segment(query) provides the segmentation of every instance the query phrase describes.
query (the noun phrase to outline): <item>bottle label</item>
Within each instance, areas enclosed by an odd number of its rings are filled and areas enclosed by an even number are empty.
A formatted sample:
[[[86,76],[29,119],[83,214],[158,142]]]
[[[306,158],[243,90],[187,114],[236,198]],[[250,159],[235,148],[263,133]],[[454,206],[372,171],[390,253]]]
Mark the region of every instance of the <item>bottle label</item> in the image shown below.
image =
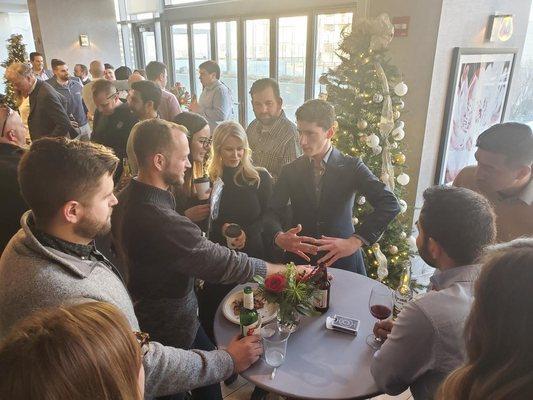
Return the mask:
[[[250,310],[253,310],[254,308],[253,292],[251,293],[244,293],[243,298],[243,307]]]
[[[397,291],[394,294],[393,318],[396,318],[399,314],[405,305],[406,304],[411,300],[412,296],[408,295],[403,295]]]
[[[327,307],[328,303],[328,290],[318,290],[318,294],[315,300],[315,307],[318,308],[322,309]]]
[[[260,333],[260,329],[261,325],[259,320],[258,320],[253,323],[249,325],[242,325],[241,328],[241,333],[243,337],[254,335],[259,335]]]

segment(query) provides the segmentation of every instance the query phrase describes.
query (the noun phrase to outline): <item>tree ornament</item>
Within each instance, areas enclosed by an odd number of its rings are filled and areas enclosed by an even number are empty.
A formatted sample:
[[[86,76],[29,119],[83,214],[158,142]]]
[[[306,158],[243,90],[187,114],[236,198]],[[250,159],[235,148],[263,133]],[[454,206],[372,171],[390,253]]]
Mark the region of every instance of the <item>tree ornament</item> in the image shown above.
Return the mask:
[[[407,234],[403,231],[402,231],[399,236],[400,236],[401,239],[405,239],[407,238]]]
[[[392,149],[397,149],[398,147],[398,142],[394,141],[396,142],[391,143],[390,146]]]
[[[407,173],[402,173],[397,176],[396,180],[400,185],[405,186],[409,183],[410,179],[409,175],[405,174]]]
[[[382,150],[383,150],[381,146],[377,145],[378,146],[372,147],[372,151],[374,155],[378,155],[381,154]]]
[[[403,129],[403,128],[398,127],[394,129],[393,130],[391,134],[394,140],[399,141],[401,141],[405,136],[405,132]]]
[[[363,130],[367,128],[368,124],[369,123],[365,120],[363,119],[358,121],[357,122],[357,127],[359,130]]]
[[[379,243],[375,243],[372,245],[372,249],[374,253],[374,256],[378,264],[377,271],[378,278],[381,282],[387,275],[388,277],[388,262],[386,257],[381,251]]]
[[[356,217],[352,217],[352,223],[354,226],[358,224],[359,223],[359,219]]]
[[[360,205],[364,205],[366,202],[366,198],[364,196],[360,196],[357,200],[357,204]]]
[[[400,207],[400,211],[401,213],[405,213],[407,210],[407,203],[402,199],[401,198],[398,202]]]
[[[403,110],[405,106],[405,104],[403,100],[401,100],[396,104],[396,108],[399,110]]]
[[[408,90],[408,89],[407,85],[403,82],[401,82],[394,86],[394,92],[396,95],[401,97],[407,94]]]
[[[392,255],[394,255],[398,253],[398,247],[394,245],[390,245],[388,248],[388,252]]]
[[[404,165],[404,164],[406,160],[406,156],[401,152],[398,153],[397,153],[393,156],[393,160],[396,165]]]
[[[372,99],[374,103],[380,103],[382,102],[384,98],[382,94],[381,93],[378,93],[374,94],[374,95]]]
[[[360,143],[365,144],[368,142],[368,136],[363,134],[360,134],[360,136],[358,138],[360,142]]]
[[[393,112],[393,116],[394,120],[395,120],[399,119],[401,114],[400,115],[400,111],[396,110]]]
[[[367,145],[372,148],[378,146],[380,142],[380,141],[379,137],[375,134],[372,134],[367,137]]]

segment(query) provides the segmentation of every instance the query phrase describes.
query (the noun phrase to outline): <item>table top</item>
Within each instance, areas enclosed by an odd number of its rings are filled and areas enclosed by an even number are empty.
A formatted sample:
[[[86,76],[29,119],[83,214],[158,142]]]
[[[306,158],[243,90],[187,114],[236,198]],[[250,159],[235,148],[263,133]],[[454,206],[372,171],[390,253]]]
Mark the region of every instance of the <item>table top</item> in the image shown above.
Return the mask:
[[[366,277],[339,269],[327,269],[333,277],[331,284],[330,308],[323,316],[303,318],[297,331],[289,336],[285,363],[278,368],[274,380],[270,379],[273,368],[267,365],[262,357],[250,368],[241,374],[245,379],[262,388],[281,395],[304,399],[351,399],[359,397],[364,398],[380,394],[370,371],[370,365],[374,351],[366,342],[367,336],[371,334],[376,320],[370,313],[368,304],[372,287],[382,284]],[[214,320],[214,332],[218,345],[225,346],[239,331],[239,326],[227,320],[223,315],[220,305]],[[326,317],[336,314],[361,320],[357,337],[347,334],[326,329],[325,325]],[[245,285],[239,285],[232,292],[242,290]]]

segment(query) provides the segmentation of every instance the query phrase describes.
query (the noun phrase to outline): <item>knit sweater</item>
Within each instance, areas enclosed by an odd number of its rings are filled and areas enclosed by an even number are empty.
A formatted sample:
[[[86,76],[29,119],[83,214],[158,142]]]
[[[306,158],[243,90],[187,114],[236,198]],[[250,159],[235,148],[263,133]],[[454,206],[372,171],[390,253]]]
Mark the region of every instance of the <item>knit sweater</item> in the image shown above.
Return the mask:
[[[0,259],[0,339],[6,336],[13,325],[19,320],[42,308],[83,301],[101,301],[108,302],[118,307],[125,315],[133,330],[139,330],[139,324],[135,315],[132,302],[122,281],[105,263],[81,259],[42,245],[35,237],[29,227],[33,218],[30,210],[23,215],[21,221],[22,229],[18,231],[7,246]],[[220,350],[208,352],[196,350],[187,351],[162,345],[151,341],[149,353],[143,358],[146,377],[145,390],[147,399],[154,396],[162,396],[186,391],[218,382],[230,376],[234,370],[234,365],[230,355],[225,351]]]

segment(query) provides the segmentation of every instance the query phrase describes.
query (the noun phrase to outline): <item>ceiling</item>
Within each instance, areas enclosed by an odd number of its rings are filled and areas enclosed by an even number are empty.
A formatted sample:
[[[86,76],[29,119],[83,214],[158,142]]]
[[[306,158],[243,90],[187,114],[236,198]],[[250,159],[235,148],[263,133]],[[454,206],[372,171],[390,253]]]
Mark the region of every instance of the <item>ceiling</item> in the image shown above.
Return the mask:
[[[27,0],[0,0],[0,12],[26,12],[28,11]]]

